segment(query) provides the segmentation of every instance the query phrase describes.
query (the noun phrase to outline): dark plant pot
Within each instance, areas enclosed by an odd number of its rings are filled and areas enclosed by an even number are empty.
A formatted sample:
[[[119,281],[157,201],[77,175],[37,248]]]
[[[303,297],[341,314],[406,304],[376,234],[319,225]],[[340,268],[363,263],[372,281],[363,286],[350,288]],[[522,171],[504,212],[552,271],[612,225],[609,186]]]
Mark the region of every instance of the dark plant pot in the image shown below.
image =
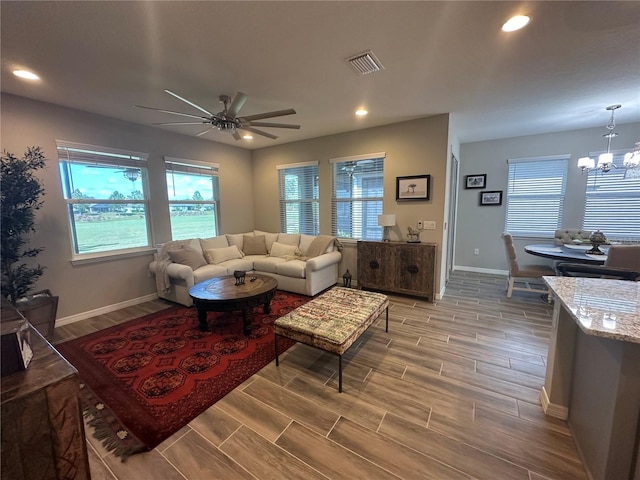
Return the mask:
[[[53,296],[49,290],[44,290],[19,299],[16,303],[16,308],[29,322],[36,329],[44,336],[48,338],[53,335],[59,297]]]

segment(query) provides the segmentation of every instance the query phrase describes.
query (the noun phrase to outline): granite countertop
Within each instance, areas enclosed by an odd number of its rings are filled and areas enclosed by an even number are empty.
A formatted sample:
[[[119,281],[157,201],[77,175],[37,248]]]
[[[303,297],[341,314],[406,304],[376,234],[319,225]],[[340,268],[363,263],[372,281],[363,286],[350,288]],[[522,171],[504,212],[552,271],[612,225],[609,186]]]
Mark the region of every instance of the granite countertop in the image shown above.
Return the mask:
[[[561,301],[578,325],[586,334],[635,343],[640,343],[640,282],[573,277],[560,277],[544,276],[544,280],[554,293],[557,301]]]

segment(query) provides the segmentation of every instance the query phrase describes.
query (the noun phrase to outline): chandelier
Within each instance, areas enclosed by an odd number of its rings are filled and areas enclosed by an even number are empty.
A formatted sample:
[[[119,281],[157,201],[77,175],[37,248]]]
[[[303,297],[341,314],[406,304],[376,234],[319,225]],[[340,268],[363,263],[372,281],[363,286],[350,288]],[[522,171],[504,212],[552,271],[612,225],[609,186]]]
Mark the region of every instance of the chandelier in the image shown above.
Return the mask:
[[[582,172],[591,170],[595,168],[605,173],[610,171],[612,168],[617,169],[632,169],[640,166],[640,142],[636,143],[635,149],[631,152],[625,153],[622,165],[617,165],[613,163],[613,153],[611,153],[611,139],[619,135],[614,131],[615,125],[615,117],[614,119],[615,110],[621,108],[621,104],[606,107],[606,110],[611,111],[611,116],[607,128],[608,132],[602,136],[607,137],[607,152],[599,155],[597,162],[592,157],[585,157],[579,158],[577,166],[581,168]]]

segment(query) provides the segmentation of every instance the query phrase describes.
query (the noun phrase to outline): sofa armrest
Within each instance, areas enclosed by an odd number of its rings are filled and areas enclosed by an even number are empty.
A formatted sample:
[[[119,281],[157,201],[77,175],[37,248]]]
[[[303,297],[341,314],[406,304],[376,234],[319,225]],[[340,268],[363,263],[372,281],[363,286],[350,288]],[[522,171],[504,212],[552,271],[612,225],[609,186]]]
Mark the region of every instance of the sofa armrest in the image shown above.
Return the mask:
[[[340,252],[334,251],[317,256],[306,261],[306,271],[317,271],[332,265],[337,264],[341,261],[342,256]]]
[[[194,285],[194,279],[193,270],[189,266],[176,263],[172,263],[167,266],[166,271],[170,279],[181,279],[185,281],[187,285]],[[151,273],[156,274],[157,272],[157,262],[156,261],[150,263],[149,270]]]

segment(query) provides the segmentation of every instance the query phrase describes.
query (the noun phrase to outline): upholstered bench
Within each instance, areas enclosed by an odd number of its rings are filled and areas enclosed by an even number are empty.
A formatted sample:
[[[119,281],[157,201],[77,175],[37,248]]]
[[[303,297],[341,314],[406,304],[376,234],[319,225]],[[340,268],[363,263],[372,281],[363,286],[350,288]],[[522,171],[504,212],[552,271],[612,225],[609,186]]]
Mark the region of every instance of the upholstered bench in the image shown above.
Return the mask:
[[[385,331],[388,331],[388,307],[389,303],[386,295],[378,293],[341,287],[335,287],[277,320],[274,325],[275,332],[276,366],[279,364],[277,340],[279,335],[339,355],[339,382],[338,391],[342,393],[342,355],[369,326],[386,310],[386,320]]]

